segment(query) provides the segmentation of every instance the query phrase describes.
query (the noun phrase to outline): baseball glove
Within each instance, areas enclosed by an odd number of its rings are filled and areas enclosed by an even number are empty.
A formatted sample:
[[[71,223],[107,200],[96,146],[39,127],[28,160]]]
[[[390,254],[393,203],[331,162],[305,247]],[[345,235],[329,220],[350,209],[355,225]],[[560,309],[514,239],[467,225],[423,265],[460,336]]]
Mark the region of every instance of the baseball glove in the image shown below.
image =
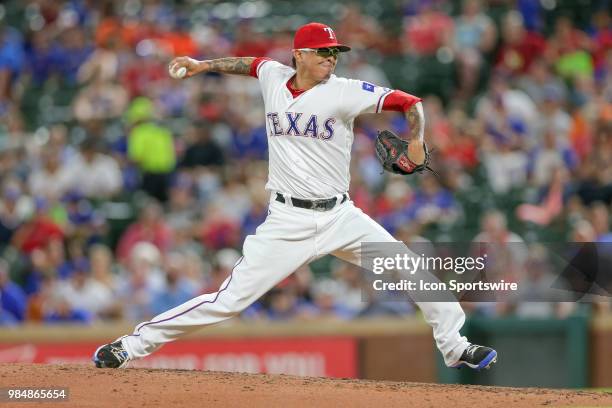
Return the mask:
[[[425,153],[425,161],[421,164],[416,164],[408,158],[408,146],[410,142],[400,138],[392,132],[387,130],[379,131],[376,141],[376,154],[384,169],[395,174],[408,175],[416,172],[420,173],[426,170],[436,173],[429,165],[431,157],[427,145],[423,142]]]

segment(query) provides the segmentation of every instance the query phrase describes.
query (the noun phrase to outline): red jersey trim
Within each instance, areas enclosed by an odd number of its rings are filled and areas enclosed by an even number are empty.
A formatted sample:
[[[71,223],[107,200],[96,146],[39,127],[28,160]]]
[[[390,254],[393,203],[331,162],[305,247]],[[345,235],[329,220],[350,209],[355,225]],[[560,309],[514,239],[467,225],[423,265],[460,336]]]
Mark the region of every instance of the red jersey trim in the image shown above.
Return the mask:
[[[271,59],[266,57],[257,57],[252,63],[250,67],[250,70],[249,75],[258,79],[259,69],[265,62],[270,61],[271,61]]]
[[[286,86],[288,90],[289,90],[293,97],[294,98],[298,97],[300,95],[306,91],[304,90],[302,90],[294,89],[291,84],[292,80],[295,76],[294,74],[288,81],[287,80]]]
[[[381,110],[388,111],[393,111],[404,112],[408,111],[411,107],[422,100],[422,99],[399,90],[393,90],[381,96],[382,101],[382,105]]]
[[[393,92],[393,90],[387,90],[385,93],[380,96],[376,106],[376,108],[375,112],[377,113],[381,112],[381,111],[384,106],[384,102],[386,98],[389,94]]]

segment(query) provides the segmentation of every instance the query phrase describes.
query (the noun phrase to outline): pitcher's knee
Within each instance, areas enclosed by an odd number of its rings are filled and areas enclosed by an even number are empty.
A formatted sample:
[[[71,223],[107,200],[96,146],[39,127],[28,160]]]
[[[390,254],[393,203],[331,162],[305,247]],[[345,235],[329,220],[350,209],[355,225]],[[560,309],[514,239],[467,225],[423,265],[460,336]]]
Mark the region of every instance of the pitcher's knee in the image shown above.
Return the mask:
[[[221,306],[222,306],[220,311],[226,318],[230,318],[240,313],[250,306],[256,299],[252,296],[244,295],[237,295],[227,294],[221,302]]]

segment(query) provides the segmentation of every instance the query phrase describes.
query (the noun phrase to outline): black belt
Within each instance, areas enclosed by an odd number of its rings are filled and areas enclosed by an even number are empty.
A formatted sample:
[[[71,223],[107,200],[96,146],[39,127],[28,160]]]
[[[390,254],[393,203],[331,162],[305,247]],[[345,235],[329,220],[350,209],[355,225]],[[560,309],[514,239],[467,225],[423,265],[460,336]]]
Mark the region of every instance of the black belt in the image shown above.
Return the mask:
[[[311,209],[319,211],[327,211],[332,209],[335,207],[338,197],[328,198],[330,199],[308,200],[291,197],[292,206],[307,209]],[[283,203],[287,203],[283,195],[279,193],[276,193],[276,201]],[[344,203],[348,199],[348,195],[344,193],[341,200],[340,204]]]

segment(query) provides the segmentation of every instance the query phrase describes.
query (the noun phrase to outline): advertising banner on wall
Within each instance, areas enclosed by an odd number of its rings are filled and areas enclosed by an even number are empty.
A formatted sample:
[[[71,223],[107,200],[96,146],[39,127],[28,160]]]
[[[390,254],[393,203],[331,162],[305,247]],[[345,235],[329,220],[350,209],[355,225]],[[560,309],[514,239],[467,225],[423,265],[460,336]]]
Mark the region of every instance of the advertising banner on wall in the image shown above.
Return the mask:
[[[344,377],[357,378],[357,347],[355,338],[343,337],[326,337],[324,338],[294,338],[219,340],[193,340],[176,342],[167,345],[149,357],[131,363],[130,367],[204,370],[255,373],[284,374],[304,376]],[[13,362],[54,364],[91,363],[92,354],[100,344],[89,342],[45,343],[5,344],[0,345],[0,363],[9,363]]]

